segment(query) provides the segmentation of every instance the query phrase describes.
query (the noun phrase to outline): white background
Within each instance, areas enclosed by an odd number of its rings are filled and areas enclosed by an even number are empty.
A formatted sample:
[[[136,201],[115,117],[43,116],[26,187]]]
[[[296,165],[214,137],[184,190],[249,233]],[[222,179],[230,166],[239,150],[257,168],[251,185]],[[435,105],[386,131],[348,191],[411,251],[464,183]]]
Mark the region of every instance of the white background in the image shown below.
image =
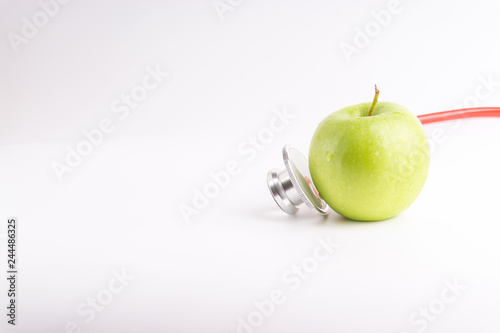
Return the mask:
[[[409,322],[413,313],[439,299],[448,278],[468,287],[429,324],[425,332],[497,332],[500,328],[499,169],[500,119],[475,119],[426,126],[433,147],[428,180],[417,201],[406,211],[393,219],[374,223],[351,222],[331,212],[326,221],[303,210],[293,218],[281,212],[269,194],[264,178],[269,168],[282,167],[281,146],[290,142],[306,154],[315,126],[330,113],[342,107],[372,100],[374,82],[381,88],[380,100],[400,103],[417,114],[448,110],[467,103],[500,107],[500,48],[498,40],[500,6],[494,1],[425,1],[401,0],[400,12],[348,61],[340,49],[341,42],[353,44],[356,31],[375,21],[370,12],[388,9],[388,1],[233,1],[232,10],[219,16],[211,1],[74,1],[60,6],[58,13],[16,52],[8,33],[22,34],[23,16],[29,20],[42,9],[37,1],[0,1],[0,234],[2,271],[6,270],[6,222],[11,215],[19,219],[18,325],[14,328],[6,324],[7,280],[0,282],[1,332],[64,332],[67,322],[76,322],[81,332],[237,332],[239,317],[246,319],[275,288],[283,290],[287,298],[254,332],[417,332],[420,327]],[[241,172],[188,223],[178,211],[181,204],[192,205],[195,189],[202,189],[211,180],[210,173],[222,170],[231,159],[240,163]],[[51,164],[65,161],[68,146],[73,148],[84,139],[82,131],[97,128],[103,118],[109,118],[116,128],[60,182]],[[170,75],[124,120],[112,111],[112,103],[141,83],[148,70],[157,66]],[[293,292],[283,278],[288,269],[314,254],[318,238],[331,238],[341,246]],[[249,161],[237,147],[267,127],[274,115],[272,109],[285,107],[296,117]],[[76,309],[106,289],[115,271],[123,270],[135,278],[87,323]],[[495,82],[490,91],[480,81],[489,78]],[[476,88],[484,95],[475,98]]]

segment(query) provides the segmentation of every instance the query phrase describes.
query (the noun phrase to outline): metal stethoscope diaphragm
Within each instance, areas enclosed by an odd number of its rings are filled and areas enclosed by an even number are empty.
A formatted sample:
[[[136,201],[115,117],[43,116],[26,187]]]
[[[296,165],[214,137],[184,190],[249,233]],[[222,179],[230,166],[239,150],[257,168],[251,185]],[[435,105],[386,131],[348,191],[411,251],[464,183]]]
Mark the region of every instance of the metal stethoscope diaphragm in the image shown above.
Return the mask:
[[[306,157],[293,147],[287,145],[282,148],[283,159],[285,166],[285,170],[273,169],[268,172],[267,179],[268,186],[275,201],[282,210],[286,213],[292,215],[296,214],[303,203],[314,212],[320,215],[326,215],[328,212],[328,205],[320,196],[312,181]]]

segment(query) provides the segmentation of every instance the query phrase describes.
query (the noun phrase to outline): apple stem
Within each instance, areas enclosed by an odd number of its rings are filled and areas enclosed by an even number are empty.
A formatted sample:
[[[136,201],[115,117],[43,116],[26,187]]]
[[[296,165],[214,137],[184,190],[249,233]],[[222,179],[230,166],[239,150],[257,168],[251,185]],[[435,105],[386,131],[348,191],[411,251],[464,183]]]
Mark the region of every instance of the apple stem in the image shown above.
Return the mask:
[[[379,94],[379,90],[377,89],[377,85],[375,85],[375,95],[369,112],[368,116],[371,116],[373,112],[375,106],[377,102]]]

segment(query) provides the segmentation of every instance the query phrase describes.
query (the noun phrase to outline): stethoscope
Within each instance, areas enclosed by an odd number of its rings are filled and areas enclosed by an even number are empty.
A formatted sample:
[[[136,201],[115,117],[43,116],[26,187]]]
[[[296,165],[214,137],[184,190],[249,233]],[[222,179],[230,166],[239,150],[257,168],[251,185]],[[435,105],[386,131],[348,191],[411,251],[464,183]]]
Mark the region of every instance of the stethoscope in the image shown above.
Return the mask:
[[[275,169],[270,170],[267,175],[267,183],[272,196],[279,207],[287,214],[294,215],[299,211],[299,207],[304,204],[311,210],[320,215],[327,215],[329,207],[320,195],[313,183],[312,178],[309,171],[307,158],[296,149],[289,145],[285,145],[282,150],[283,159],[285,167],[283,170]],[[417,117],[423,125],[433,123],[451,120],[476,117],[500,117],[500,107],[480,107],[476,108],[466,108],[421,115]]]

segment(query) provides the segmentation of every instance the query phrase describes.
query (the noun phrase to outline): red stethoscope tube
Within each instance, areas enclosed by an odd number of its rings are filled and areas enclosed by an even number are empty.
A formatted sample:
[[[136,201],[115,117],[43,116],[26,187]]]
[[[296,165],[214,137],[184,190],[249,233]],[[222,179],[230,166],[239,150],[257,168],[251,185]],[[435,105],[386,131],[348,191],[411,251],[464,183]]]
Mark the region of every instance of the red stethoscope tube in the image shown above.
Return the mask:
[[[422,115],[418,116],[418,118],[422,124],[426,124],[444,121],[466,118],[479,117],[500,117],[500,107],[478,107],[476,108],[466,108],[440,112]]]

